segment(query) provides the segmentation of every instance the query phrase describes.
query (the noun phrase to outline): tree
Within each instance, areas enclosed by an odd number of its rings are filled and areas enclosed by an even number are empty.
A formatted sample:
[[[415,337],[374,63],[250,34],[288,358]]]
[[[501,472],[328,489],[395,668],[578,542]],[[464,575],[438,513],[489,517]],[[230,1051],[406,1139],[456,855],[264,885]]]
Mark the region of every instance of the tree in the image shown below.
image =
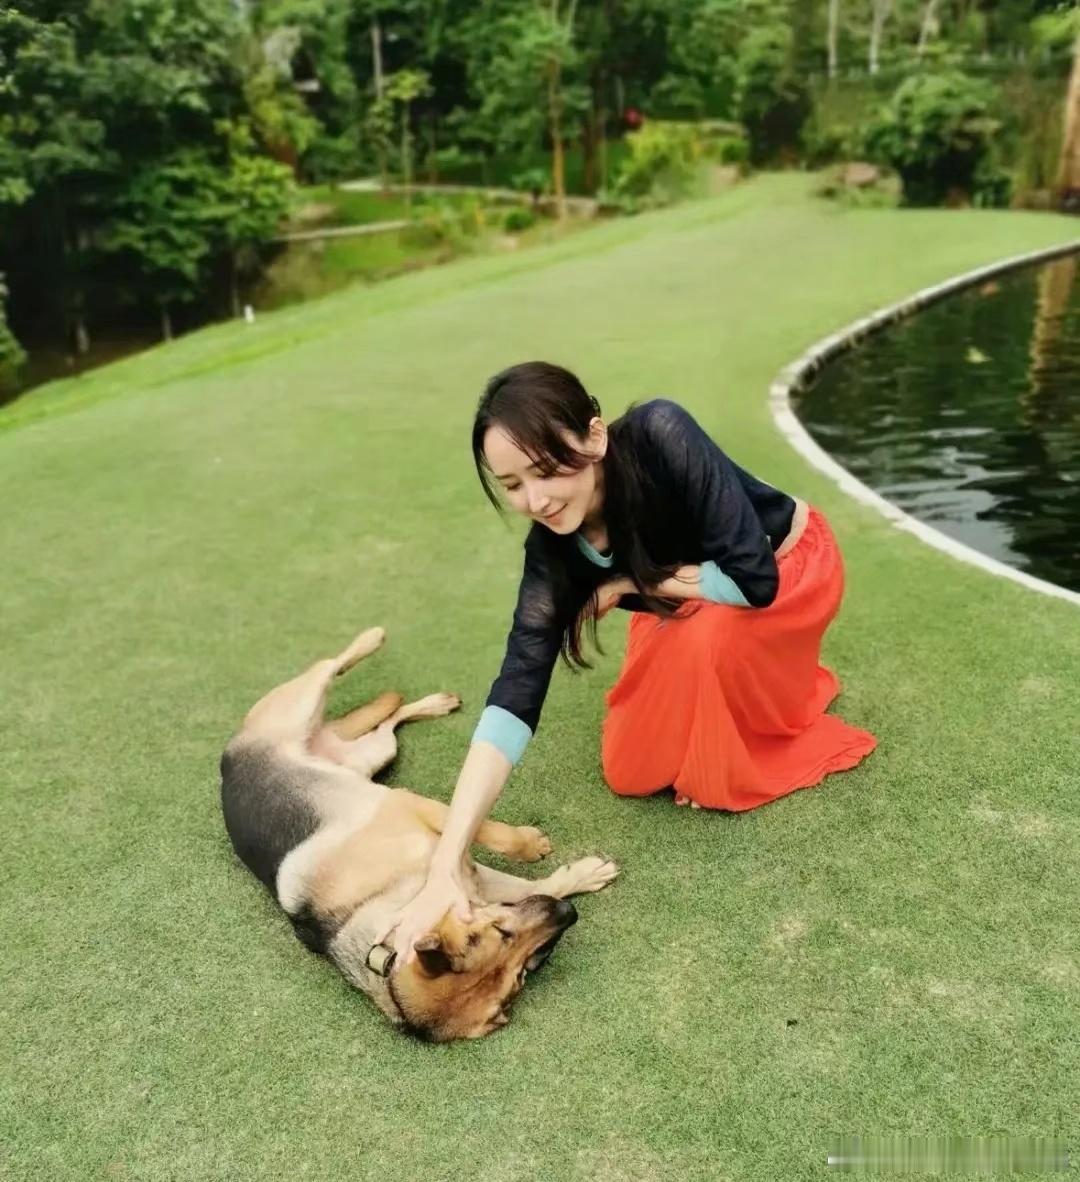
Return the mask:
[[[30,13],[3,7],[0,13],[0,205],[7,206],[0,258],[9,273],[16,304],[32,292],[38,318],[51,320],[62,337],[73,320],[76,337],[85,345],[83,276],[81,267],[96,218],[92,194],[95,185],[115,167],[116,157],[107,144],[107,122],[85,94],[93,82],[81,66],[75,30],[67,21],[41,19]]]
[[[245,123],[221,122],[218,127],[228,146],[227,171],[214,170],[208,196],[210,200],[204,222],[213,248],[225,254],[228,268],[230,306],[233,316],[240,316],[239,286],[242,279],[255,270],[258,262],[258,248],[276,234],[289,209],[293,175],[288,168],[257,153],[250,127]]]
[[[103,248],[128,265],[135,280],[133,287],[147,292],[159,309],[162,337],[170,341],[173,335],[172,308],[195,300],[205,280],[205,267],[213,249],[210,228],[213,200],[216,195],[216,168],[203,152],[183,148],[167,158],[143,166],[132,177],[115,204]]]
[[[794,37],[779,8],[765,8],[760,21],[745,34],[739,47],[737,63],[737,116],[746,127],[750,140],[752,161],[761,163],[793,149],[810,108],[809,95],[804,82],[795,69],[794,56]]]
[[[417,99],[428,95],[431,91],[429,74],[422,70],[401,70],[390,76],[384,87],[384,101],[400,103],[400,155],[403,180],[407,187],[412,185],[413,176],[411,142],[410,109],[413,102]],[[407,194],[407,204],[411,199]]]
[[[871,75],[877,74],[880,66],[880,55],[881,45],[885,24],[893,8],[895,0],[871,0],[871,26],[869,44],[868,68]]]
[[[523,146],[539,143],[545,135],[550,143],[552,187],[559,216],[565,216],[565,138],[568,124],[588,111],[589,95],[581,80],[581,59],[574,42],[577,0],[532,0],[525,6],[508,2],[494,21],[483,24],[467,22],[465,27],[475,35],[473,59],[470,64],[470,85],[478,105],[476,111],[457,121],[465,135],[488,144],[495,151],[519,152]]]
[[[1065,104],[1063,140],[1056,185],[1058,199],[1063,207],[1080,208],[1080,31],[1078,31],[1073,49],[1072,65]]]

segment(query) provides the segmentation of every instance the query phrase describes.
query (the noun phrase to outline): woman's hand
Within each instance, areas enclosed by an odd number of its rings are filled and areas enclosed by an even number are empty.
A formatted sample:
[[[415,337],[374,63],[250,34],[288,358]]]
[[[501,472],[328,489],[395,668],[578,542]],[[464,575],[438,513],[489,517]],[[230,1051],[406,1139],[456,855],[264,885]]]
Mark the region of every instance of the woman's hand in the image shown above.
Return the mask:
[[[619,600],[622,596],[636,594],[637,589],[632,581],[627,577],[620,577],[602,584],[597,590],[597,620],[601,619],[618,604]]]
[[[451,908],[462,922],[471,922],[472,910],[460,874],[432,869],[422,889],[400,914],[394,926],[383,931],[377,939],[377,943],[387,943],[392,933],[392,946],[397,952],[401,965],[410,963],[416,959],[414,943],[434,928]]]

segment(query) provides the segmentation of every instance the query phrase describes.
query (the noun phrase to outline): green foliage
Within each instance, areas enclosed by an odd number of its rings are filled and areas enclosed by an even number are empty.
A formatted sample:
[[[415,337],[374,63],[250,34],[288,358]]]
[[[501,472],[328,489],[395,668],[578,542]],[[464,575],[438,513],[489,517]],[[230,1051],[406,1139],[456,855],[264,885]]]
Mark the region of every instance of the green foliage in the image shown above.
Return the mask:
[[[252,270],[257,246],[274,235],[290,206],[291,174],[287,168],[254,152],[250,129],[244,124],[222,123],[217,128],[226,143],[223,163],[213,151],[183,148],[136,171],[117,196],[103,240],[106,251],[119,256],[137,276],[137,282],[162,308],[196,299],[207,283],[209,267],[217,257],[227,257],[235,273]]]
[[[649,121],[642,128],[627,137],[631,155],[624,161],[615,186],[616,196],[632,198],[640,203],[662,205],[687,195],[698,181],[703,154],[703,140],[692,123]]]
[[[865,143],[869,157],[893,166],[902,178],[905,205],[937,205],[949,200],[993,204],[1003,203],[1008,193],[993,157],[995,139],[1002,123],[992,115],[992,93],[986,83],[953,71],[919,75],[904,81],[867,131]]]
[[[737,83],[736,59],[745,30],[745,0],[698,0],[698,2],[674,5],[670,8],[667,35],[667,54],[669,70],[652,90],[649,107],[654,113],[680,118],[700,118],[710,115],[730,117],[734,114]]]
[[[423,249],[443,246],[456,253],[465,250],[485,221],[478,205],[471,203],[463,207],[441,200],[424,203],[417,213],[412,224],[402,233],[402,238],[407,244]]]
[[[733,135],[723,135],[714,139],[710,146],[710,156],[722,164],[745,166],[750,162],[750,144],[746,138]]]
[[[736,108],[738,117],[747,129],[750,137],[752,162],[759,164],[787,154],[793,155],[799,140],[799,133],[811,107],[806,83],[796,74],[793,52],[794,44],[792,30],[786,25],[772,20],[751,29],[740,46],[737,64]]]
[[[642,128],[626,137],[630,153],[623,161],[612,195],[615,201],[633,209],[666,204],[704,189],[704,175],[709,164],[732,164],[743,166],[748,160],[749,146],[745,138],[730,133],[730,125],[724,124],[721,128],[705,123],[649,120]]]
[[[362,153],[357,129],[353,128],[338,135],[317,134],[303,154],[303,167],[305,175],[315,183],[348,179],[358,174]]]
[[[514,152],[524,145],[539,143],[557,117],[564,135],[589,109],[589,93],[582,81],[582,54],[574,38],[573,7],[561,14],[557,3],[546,7],[511,5],[492,23],[487,12],[478,8],[476,16],[465,21],[464,29],[471,33],[469,83],[475,106],[471,112],[461,112],[455,123],[466,144],[479,146],[489,153]]]
[[[864,87],[853,85],[822,85],[812,95],[812,110],[801,131],[802,163],[809,168],[819,168],[835,162],[857,159],[862,151],[869,110],[873,111],[875,100],[873,93]]]
[[[192,301],[200,291],[204,267],[211,253],[210,206],[216,194],[215,169],[202,152],[183,149],[163,159],[144,166],[134,173],[114,206],[112,220],[104,239],[105,251],[119,255],[137,276],[137,287],[149,292],[161,307]]]
[[[21,0],[0,6],[0,256],[20,322],[50,325],[58,341],[156,299],[197,301],[208,313],[222,306],[226,282],[255,275],[282,208],[285,166],[307,182],[380,174],[552,191],[556,156],[562,159],[567,192],[611,194],[630,209],[692,193],[705,163],[804,163],[815,166],[859,155],[871,110],[914,74],[940,77],[958,69],[990,80],[1006,113],[1000,134],[962,111],[955,126],[946,110],[957,96],[938,96],[940,128],[920,110],[897,113],[922,130],[874,132],[882,159],[904,154],[910,136],[921,140],[905,168],[907,200],[1006,201],[1011,176],[1020,189],[1045,188],[1060,152],[1062,95],[1080,18],[1077,6],[1046,0],[939,0],[922,37],[929,0],[893,0],[882,29],[879,75],[865,74],[873,12],[871,0],[840,0],[839,78],[823,85],[829,10],[825,0],[487,0],[482,4],[426,0]],[[701,128],[702,145],[656,128],[666,120],[738,119],[748,134],[721,142]],[[629,108],[644,112],[647,134],[622,140]],[[245,128],[246,145],[235,150],[222,143],[221,127]],[[448,223],[427,228],[428,239],[445,241],[456,232]]]
[[[212,210],[213,236],[231,249],[250,248],[273,237],[286,217],[291,204],[293,183],[291,171],[279,163],[257,153],[250,129],[246,123],[230,123],[223,121],[217,126],[228,146],[226,171],[214,171],[211,195],[214,199]]]
[[[19,372],[26,359],[25,352],[11,330],[7,322],[5,306],[8,292],[2,275],[0,275],[0,396],[6,396],[16,391],[19,384]]]
[[[508,211],[503,220],[503,228],[508,233],[521,233],[531,228],[537,221],[537,216],[532,210],[525,207],[514,207]]]
[[[1032,36],[1036,45],[1050,50],[1069,51],[1080,32],[1080,8],[1073,4],[1063,4],[1052,11],[1041,14],[1034,19],[1031,28]]]
[[[538,195],[542,194],[550,190],[550,175],[546,168],[533,166],[515,173],[511,179],[511,186],[516,189]]]

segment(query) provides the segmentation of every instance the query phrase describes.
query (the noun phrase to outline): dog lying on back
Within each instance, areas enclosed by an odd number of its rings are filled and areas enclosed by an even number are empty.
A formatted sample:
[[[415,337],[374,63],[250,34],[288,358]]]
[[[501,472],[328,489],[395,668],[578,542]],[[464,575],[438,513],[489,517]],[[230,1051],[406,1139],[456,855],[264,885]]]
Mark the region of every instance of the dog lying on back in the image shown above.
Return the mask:
[[[222,804],[226,828],[238,856],[274,895],[307,947],[330,958],[348,981],[368,994],[393,1022],[435,1041],[481,1037],[505,1025],[528,972],[542,964],[577,915],[567,896],[603,889],[618,874],[615,864],[600,858],[585,858],[532,882],[466,860],[466,886],[474,916],[467,924],[448,911],[440,923],[416,943],[417,960],[403,965],[378,940],[422,887],[448,810],[441,802],[373,782],[372,776],[396,757],[396,725],[411,719],[439,717],[459,708],[460,700],[450,694],[435,694],[405,706],[398,694],[385,694],[334,722],[323,719],[329,684],[383,644],[383,629],[364,630],[339,656],[317,662],[306,673],[272,690],[254,706],[221,757]],[[551,852],[550,842],[538,829],[485,821],[474,841],[518,861],[537,861]]]

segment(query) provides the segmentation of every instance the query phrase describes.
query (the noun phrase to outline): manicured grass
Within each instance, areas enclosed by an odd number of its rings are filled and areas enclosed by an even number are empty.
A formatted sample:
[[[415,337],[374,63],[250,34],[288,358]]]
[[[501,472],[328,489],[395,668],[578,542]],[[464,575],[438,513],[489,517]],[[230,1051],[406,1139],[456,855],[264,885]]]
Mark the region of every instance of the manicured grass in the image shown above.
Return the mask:
[[[349,190],[330,184],[315,186],[305,186],[297,191],[293,206],[299,211],[306,207],[325,209],[323,216],[298,222],[298,227],[303,228],[309,225],[328,226],[342,226],[403,219],[422,209],[433,200],[450,207],[463,205],[475,199],[463,195],[449,194],[432,195],[414,194],[410,202],[403,193]]]
[[[0,753],[5,809],[0,1176],[13,1179],[727,1179],[756,1182],[823,1177],[832,1133],[1073,1134],[1080,1074],[1080,965],[1074,931],[1080,892],[1080,773],[1076,697],[1080,619],[1075,609],[954,562],[845,498],[781,441],[766,412],[768,381],[809,343],[874,307],[978,263],[1075,236],[1075,222],[1024,213],[839,211],[809,199],[805,177],[769,175],[713,201],[603,226],[544,250],[468,261],[206,331],[67,383],[39,388],[1,414],[4,741]],[[496,810],[501,818],[545,827],[560,859],[602,850],[624,867],[612,890],[580,902],[581,919],[522,997],[512,1025],[489,1041],[433,1048],[396,1036],[367,1002],[300,946],[259,886],[235,862],[219,822],[216,761],[227,736],[259,694],[373,622],[387,626],[390,643],[334,694],[338,710],[392,686],[413,697],[442,688],[465,696],[461,715],[406,729],[391,780],[447,799],[502,650],[520,567],[520,530],[503,528],[478,490],[466,439],[482,381],[503,365],[536,356],[573,366],[613,416],[635,397],[678,397],[751,471],[824,507],[845,548],[849,592],[825,653],[846,684],[838,709],[879,736],[880,748],[860,769],[738,817],[676,809],[668,796],[636,802],[610,796],[598,768],[603,692],[616,676],[625,620],[604,621],[605,654],[585,676],[557,672],[541,729]]]

